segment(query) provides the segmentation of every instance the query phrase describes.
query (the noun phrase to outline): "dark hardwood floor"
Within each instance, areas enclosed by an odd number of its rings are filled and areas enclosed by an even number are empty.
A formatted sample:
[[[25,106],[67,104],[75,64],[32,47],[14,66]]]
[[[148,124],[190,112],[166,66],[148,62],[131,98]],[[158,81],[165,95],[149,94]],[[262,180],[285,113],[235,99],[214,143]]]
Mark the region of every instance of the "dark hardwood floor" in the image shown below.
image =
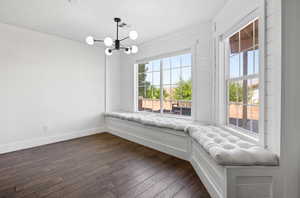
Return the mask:
[[[47,145],[1,155],[0,156],[0,198],[7,198],[20,197],[33,198],[38,197],[55,198],[59,197],[66,198],[92,198],[97,197],[104,198],[127,197],[125,198],[144,197],[179,197],[186,198],[191,197],[208,198],[209,196],[205,188],[188,162],[176,158],[106,133],[95,135],[63,142]]]

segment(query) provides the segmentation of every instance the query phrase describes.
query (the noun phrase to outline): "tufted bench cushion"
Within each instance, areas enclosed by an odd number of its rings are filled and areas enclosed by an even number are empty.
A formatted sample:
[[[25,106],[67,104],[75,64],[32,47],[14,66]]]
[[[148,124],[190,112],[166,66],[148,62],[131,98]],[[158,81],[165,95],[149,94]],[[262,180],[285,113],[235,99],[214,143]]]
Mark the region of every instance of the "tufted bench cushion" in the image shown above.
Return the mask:
[[[158,127],[163,128],[171,129],[184,132],[187,132],[188,127],[191,126],[195,125],[191,120],[185,119],[181,119],[163,116],[154,114],[144,113],[118,112],[107,112],[109,113],[105,113],[105,116],[117,118],[130,121],[136,122],[145,125]]]
[[[219,165],[238,166],[277,166],[279,163],[278,156],[260,146],[243,140],[238,137],[233,135],[227,131],[219,127],[211,126],[192,126],[188,128],[190,136],[203,147],[204,150],[209,153],[212,157]]]
[[[110,112],[105,114],[106,117],[110,117],[136,122],[140,124],[179,131],[188,134],[193,139],[220,165],[227,166],[277,166],[279,163],[278,156],[260,146],[247,141],[243,140],[227,131],[219,127],[213,126],[202,125],[187,119],[182,119],[162,116],[157,114],[122,112]]]

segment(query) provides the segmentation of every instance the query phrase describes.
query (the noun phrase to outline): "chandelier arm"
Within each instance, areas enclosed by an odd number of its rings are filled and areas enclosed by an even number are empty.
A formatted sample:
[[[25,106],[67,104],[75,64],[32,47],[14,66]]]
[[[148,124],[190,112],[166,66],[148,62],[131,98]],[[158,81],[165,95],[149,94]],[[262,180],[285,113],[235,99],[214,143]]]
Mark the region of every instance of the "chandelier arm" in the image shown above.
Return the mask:
[[[129,36],[126,37],[122,39],[119,40],[121,41],[125,40],[129,38]]]
[[[94,42],[104,42],[104,40],[102,40],[94,39]]]
[[[120,47],[125,47],[126,48],[128,46],[120,44]]]

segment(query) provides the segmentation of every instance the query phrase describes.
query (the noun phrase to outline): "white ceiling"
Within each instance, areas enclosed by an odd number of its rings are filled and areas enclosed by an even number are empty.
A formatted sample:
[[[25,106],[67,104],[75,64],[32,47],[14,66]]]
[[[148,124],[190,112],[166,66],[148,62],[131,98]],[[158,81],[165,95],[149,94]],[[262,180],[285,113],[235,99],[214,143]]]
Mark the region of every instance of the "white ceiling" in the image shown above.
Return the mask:
[[[92,35],[100,39],[106,36],[110,36],[115,37],[115,24],[112,19],[115,17],[121,17],[123,21],[131,25],[131,29],[137,30],[139,34],[139,43],[167,34],[191,25],[210,20],[224,5],[227,0],[72,0],[71,3],[67,0],[0,0],[0,22],[24,27],[41,32],[52,34],[79,41],[83,41],[87,35]],[[123,34],[127,33],[129,28],[121,30]]]

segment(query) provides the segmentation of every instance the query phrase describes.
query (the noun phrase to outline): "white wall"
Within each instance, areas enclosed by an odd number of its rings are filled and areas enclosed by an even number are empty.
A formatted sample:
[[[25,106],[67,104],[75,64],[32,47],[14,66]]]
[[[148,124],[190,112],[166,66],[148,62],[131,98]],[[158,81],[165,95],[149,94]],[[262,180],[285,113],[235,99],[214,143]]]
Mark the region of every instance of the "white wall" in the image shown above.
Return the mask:
[[[210,46],[211,36],[211,23],[203,23],[192,26],[168,35],[163,36],[154,40],[145,43],[139,46],[139,51],[135,56],[122,54],[121,57],[121,92],[122,98],[121,105],[121,109],[127,111],[133,111],[135,106],[134,97],[134,63],[141,60],[160,56],[188,49],[192,52],[194,60],[193,71],[193,110],[194,118],[199,121],[211,121],[211,69],[210,60],[211,50]]]
[[[81,43],[8,25],[4,24],[0,24],[0,124],[0,152],[3,152],[28,146],[32,146],[66,138],[89,133],[97,132],[102,125],[103,120],[101,115],[105,109],[105,62],[103,48],[87,46]]]
[[[284,198],[300,198],[300,129],[300,121],[299,117],[300,108],[299,104],[300,98],[300,88],[299,84],[300,68],[299,60],[300,42],[299,36],[300,32],[299,20],[300,16],[299,10],[300,10],[300,0],[284,0],[282,3],[282,29],[283,33],[282,46],[282,73],[283,78],[282,91],[282,143],[282,158],[281,165],[283,169],[282,177],[284,181]]]
[[[265,71],[265,105],[264,109],[265,117],[265,125],[266,143],[269,149],[280,155],[280,142],[281,132],[280,128],[281,112],[281,46],[281,0],[266,0],[266,39],[265,37],[266,46],[265,62],[266,60]],[[263,0],[255,0],[251,1],[247,0],[230,0],[215,18],[213,22],[215,25],[216,29],[214,33],[214,39],[217,41],[220,35],[227,32],[247,15],[258,7]],[[217,122],[221,122],[218,114],[221,110],[223,103],[216,106],[215,113],[215,119]],[[220,90],[216,89],[216,104],[218,104],[221,96],[219,96]]]
[[[107,112],[120,110],[121,104],[120,93],[121,91],[120,86],[121,78],[121,74],[120,70],[121,70],[120,54],[119,52],[115,52],[112,56],[107,56],[105,57],[106,61],[106,110]]]

